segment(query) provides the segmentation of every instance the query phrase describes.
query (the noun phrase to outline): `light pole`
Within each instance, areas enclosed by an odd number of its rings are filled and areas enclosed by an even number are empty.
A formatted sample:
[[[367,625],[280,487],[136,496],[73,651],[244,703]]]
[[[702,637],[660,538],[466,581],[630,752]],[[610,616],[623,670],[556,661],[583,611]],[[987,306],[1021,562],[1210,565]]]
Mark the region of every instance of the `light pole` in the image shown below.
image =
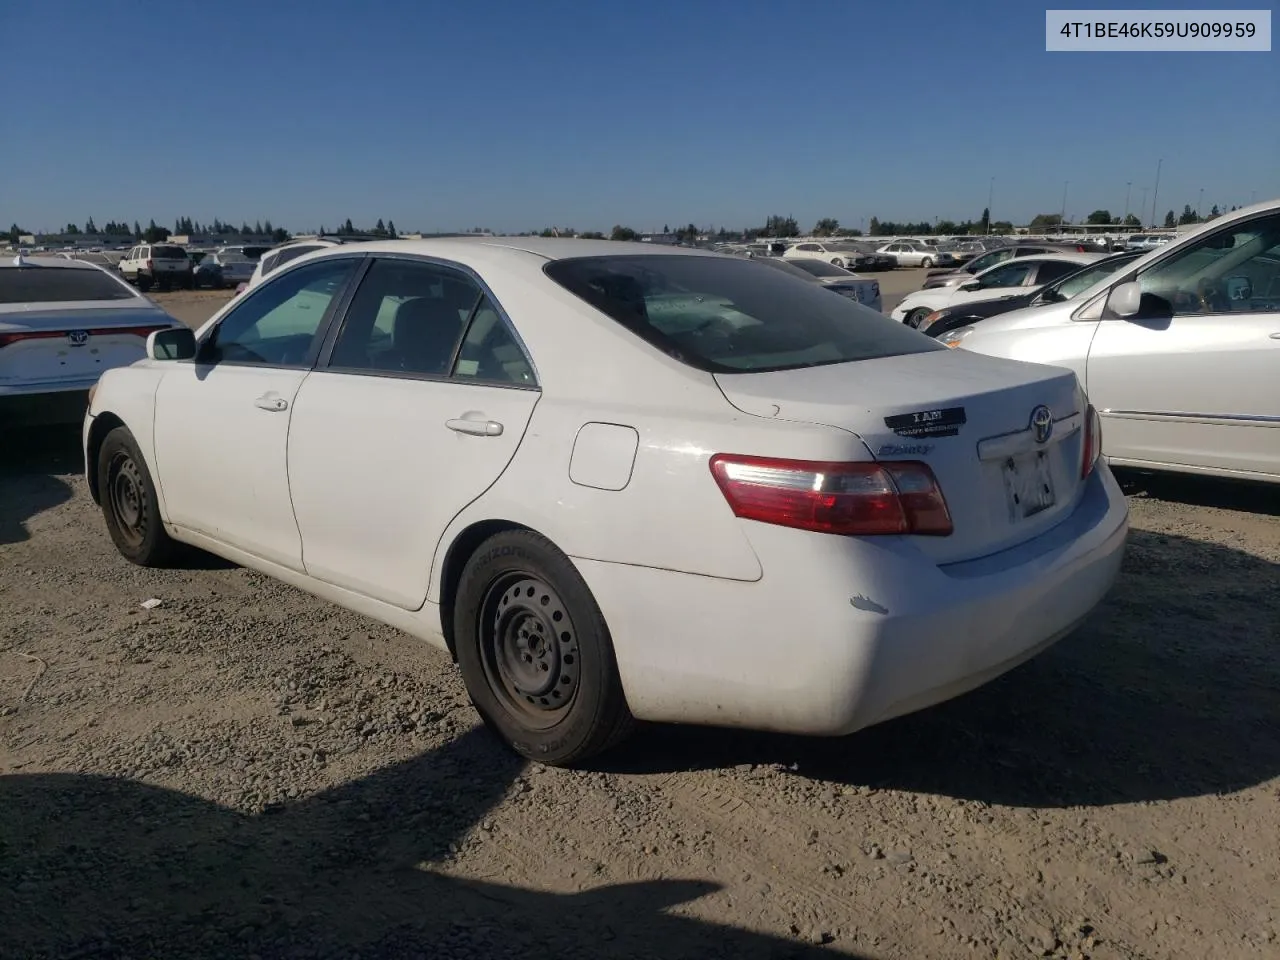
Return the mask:
[[[1204,189],[1200,187],[1196,210],[1197,221],[1200,221]]]
[[[1062,205],[1060,217],[1060,228],[1065,225],[1066,215],[1065,217],[1066,208],[1067,192],[1069,181],[1064,181],[1064,187],[1062,201]]]
[[[1158,191],[1161,168],[1163,162],[1161,157],[1158,161],[1155,183],[1153,188],[1152,207],[1152,221],[1153,227],[1157,226],[1156,214],[1156,210],[1158,199]]]
[[[1128,181],[1126,184],[1126,196],[1124,217],[1122,219],[1122,223],[1126,223],[1129,212],[1131,192],[1132,182]]]
[[[1142,187],[1143,197],[1139,220],[1145,219],[1147,194],[1148,194],[1149,188],[1144,186]],[[1146,226],[1140,223],[1140,227]]]
[[[994,176],[990,178],[988,202],[986,209],[987,213],[986,221],[986,232],[989,236],[991,232],[991,222],[992,218],[991,209],[993,197],[994,181]]]

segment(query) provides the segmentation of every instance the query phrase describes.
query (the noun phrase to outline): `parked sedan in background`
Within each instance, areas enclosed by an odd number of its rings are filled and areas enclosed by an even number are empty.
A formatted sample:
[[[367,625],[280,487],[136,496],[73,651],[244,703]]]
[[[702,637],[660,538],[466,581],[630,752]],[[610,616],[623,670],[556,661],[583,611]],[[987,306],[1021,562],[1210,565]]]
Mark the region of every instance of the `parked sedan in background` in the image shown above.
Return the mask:
[[[1045,286],[1034,286],[1020,292],[994,299],[965,302],[939,309],[925,316],[915,329],[936,338],[953,329],[974,324],[984,319],[1026,307],[1037,307],[1066,302],[1143,254],[1131,252],[1105,257]]]
[[[1012,243],[998,246],[969,260],[953,270],[935,270],[929,274],[922,288],[926,290],[950,287],[957,287],[983,271],[997,264],[1011,259],[1066,252],[1089,252],[1082,249],[1057,245]]]
[[[787,248],[782,256],[789,260],[799,260],[812,259],[855,271],[864,270],[872,271],[891,269],[897,265],[897,261],[879,253],[871,252],[853,243],[846,241],[826,241],[824,242],[803,242]]]
[[[1127,501],[1096,452],[1095,416],[1071,371],[954,352],[845,298],[747,258],[646,244],[519,237],[405,241],[336,247],[298,258],[225,307],[203,327],[155,334],[146,361],[104,375],[83,426],[86,479],[117,550],[133,563],[163,565],[183,543],[200,547],[406,631],[453,654],[474,706],[513,750],[548,764],[574,764],[619,742],[636,719],[838,736],[964,693],[1021,664],[1072,631],[1106,594],[1119,570],[1127,531]]]
[[[240,283],[250,281],[257,263],[237,253],[214,252],[203,257],[197,265],[194,272],[194,282],[196,287],[207,287],[217,289],[235,286]]]
[[[953,254],[938,250],[935,246],[919,241],[895,241],[882,246],[876,251],[882,255],[893,256],[900,267],[911,267],[954,266],[958,261]]]
[[[1101,258],[1101,254],[1073,254],[1045,255],[1013,259],[993,266],[957,286],[922,290],[908,295],[893,309],[891,317],[916,328],[927,315],[941,308],[976,301],[1015,296],[1024,288],[1038,287],[1062,278]]]
[[[20,256],[0,262],[0,420],[4,424],[61,421],[77,422],[84,414],[84,395],[104,371],[144,358],[146,336],[181,324],[115,274],[93,264],[74,259]]]
[[[830,290],[852,298],[878,312],[882,311],[882,302],[879,281],[862,278],[847,270],[821,260],[801,258],[789,261],[774,259],[771,265],[777,264],[803,272],[822,283]]]
[[[1258,204],[1215,219],[1134,261],[1115,276],[1102,279],[1064,305],[1019,310],[947,332],[939,340],[975,352],[1071,368],[1085,385],[1105,425],[1105,454],[1117,465],[1280,482],[1280,240],[1280,202]]]

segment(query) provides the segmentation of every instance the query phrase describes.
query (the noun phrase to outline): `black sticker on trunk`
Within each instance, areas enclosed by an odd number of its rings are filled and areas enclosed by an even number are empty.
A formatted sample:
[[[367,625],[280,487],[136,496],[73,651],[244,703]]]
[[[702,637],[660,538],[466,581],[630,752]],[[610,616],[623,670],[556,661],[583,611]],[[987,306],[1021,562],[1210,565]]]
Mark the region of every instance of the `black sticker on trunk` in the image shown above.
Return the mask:
[[[886,417],[884,423],[897,435],[905,437],[937,437],[954,436],[958,434],[960,426],[967,422],[964,407],[947,408],[921,411]]]

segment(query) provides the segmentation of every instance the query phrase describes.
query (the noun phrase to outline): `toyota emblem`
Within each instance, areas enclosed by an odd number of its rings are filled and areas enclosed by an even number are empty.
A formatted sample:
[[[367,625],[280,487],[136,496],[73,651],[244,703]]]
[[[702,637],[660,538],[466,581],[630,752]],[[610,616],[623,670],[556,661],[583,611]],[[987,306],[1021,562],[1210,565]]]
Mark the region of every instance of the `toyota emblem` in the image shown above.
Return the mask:
[[[87,330],[81,330],[67,332],[67,338],[70,345],[75,346],[84,346],[89,340],[90,336]]]
[[[1053,434],[1054,421],[1051,409],[1044,405],[1040,405],[1033,409],[1030,419],[1030,425],[1037,443],[1042,444],[1047,443]]]

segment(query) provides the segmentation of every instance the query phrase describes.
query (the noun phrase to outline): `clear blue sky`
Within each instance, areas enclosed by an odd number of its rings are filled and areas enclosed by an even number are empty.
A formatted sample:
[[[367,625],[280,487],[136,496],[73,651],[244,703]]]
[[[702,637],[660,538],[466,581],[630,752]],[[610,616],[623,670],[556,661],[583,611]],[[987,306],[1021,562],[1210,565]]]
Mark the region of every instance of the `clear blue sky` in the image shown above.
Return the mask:
[[[993,218],[1024,222],[1036,212],[1058,212],[1067,180],[1067,215],[1078,220],[1099,206],[1121,213],[1129,180],[1135,212],[1163,157],[1159,212],[1196,202],[1238,204],[1280,196],[1280,54],[1049,54],[1044,51],[1044,5],[1017,0],[986,3],[802,3],[797,0],[362,0],[267,0],[47,2],[0,0],[0,59],[6,74],[0,118],[0,219],[36,229],[111,219],[269,220],[296,230],[390,217],[400,230],[608,228],[620,222],[642,230],[683,223],[737,227],[762,223],[769,213],[792,214],[806,227],[823,215],[857,227],[862,219],[978,218],[995,176]]]

